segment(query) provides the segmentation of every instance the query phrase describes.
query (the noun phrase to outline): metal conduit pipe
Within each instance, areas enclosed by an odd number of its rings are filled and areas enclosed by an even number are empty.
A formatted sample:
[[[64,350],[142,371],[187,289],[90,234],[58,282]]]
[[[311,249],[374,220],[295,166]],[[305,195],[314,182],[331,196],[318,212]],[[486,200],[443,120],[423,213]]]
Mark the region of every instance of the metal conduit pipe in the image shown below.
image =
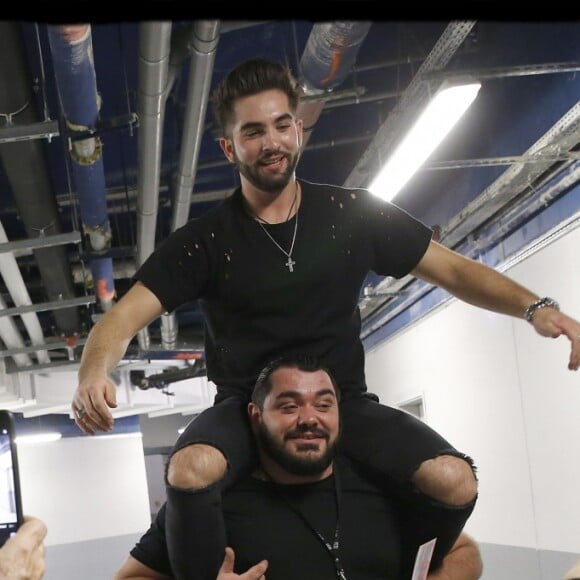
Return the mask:
[[[220,22],[216,21],[198,21],[193,24],[189,48],[191,58],[189,72],[185,116],[178,171],[177,170],[171,230],[175,231],[187,222],[191,205],[191,200],[203,134],[216,51],[219,38]],[[161,316],[161,340],[164,349],[174,349],[177,339],[178,327],[175,312]]]
[[[73,24],[69,25],[48,25],[48,33],[60,101],[68,131],[82,133],[95,130],[100,106],[100,100],[96,85],[96,76],[93,58],[91,28],[89,24]],[[70,152],[74,182],[79,202],[83,229],[88,238],[91,250],[97,254],[108,251],[111,246],[111,232],[107,211],[106,188],[102,155],[102,144],[99,137],[91,137],[72,141]],[[115,295],[114,281],[112,269],[112,258],[93,258],[90,263],[96,293],[103,311],[109,310],[112,305]]]
[[[541,186],[536,186],[524,200],[519,202],[511,210],[500,217],[479,230],[476,235],[478,249],[490,247],[503,237],[514,231],[517,227],[539,211],[552,203],[571,189],[580,183],[580,162],[575,162],[560,171]],[[459,251],[466,253],[462,246]],[[473,254],[474,250],[469,250],[469,254]]]
[[[141,266],[154,250],[158,202],[162,145],[163,125],[168,87],[168,71],[171,35],[171,22],[144,22],[140,26],[139,83],[138,114],[139,124],[138,160],[139,164],[138,179],[137,222],[137,267]],[[150,340],[148,329],[144,328],[138,334],[139,348],[143,351],[149,350]]]
[[[184,225],[188,220],[192,194],[203,134],[216,51],[219,38],[219,21],[199,21],[194,24],[189,46],[191,55],[188,83],[184,125],[176,183],[171,229],[173,231]]]

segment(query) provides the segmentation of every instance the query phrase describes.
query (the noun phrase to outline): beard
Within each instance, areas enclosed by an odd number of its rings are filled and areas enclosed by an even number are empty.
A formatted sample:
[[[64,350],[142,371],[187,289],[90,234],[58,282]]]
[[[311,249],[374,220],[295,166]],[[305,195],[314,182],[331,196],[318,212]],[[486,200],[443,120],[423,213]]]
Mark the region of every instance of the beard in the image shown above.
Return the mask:
[[[334,458],[336,451],[336,446],[338,438],[332,443],[329,442],[329,437],[327,433],[318,430],[306,429],[297,429],[286,434],[285,441],[295,436],[306,433],[312,433],[317,435],[326,439],[327,443],[326,451],[321,455],[316,457],[312,457],[296,455],[287,450],[284,445],[275,440],[264,424],[260,423],[258,428],[257,435],[258,443],[262,449],[263,453],[289,473],[294,475],[303,476],[314,476],[320,474],[330,465]]]
[[[299,152],[293,155],[288,153],[284,155],[288,162],[286,170],[282,173],[277,175],[264,175],[260,173],[258,164],[252,166],[241,163],[234,151],[235,164],[237,169],[254,187],[267,193],[276,194],[280,194],[288,184],[295,171],[300,156]]]

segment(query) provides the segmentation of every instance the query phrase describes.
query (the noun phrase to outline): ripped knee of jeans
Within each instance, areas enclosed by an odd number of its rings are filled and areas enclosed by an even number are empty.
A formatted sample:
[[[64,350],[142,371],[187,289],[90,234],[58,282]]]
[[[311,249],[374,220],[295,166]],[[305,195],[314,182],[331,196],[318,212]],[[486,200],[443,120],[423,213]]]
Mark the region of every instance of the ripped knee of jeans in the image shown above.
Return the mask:
[[[222,480],[227,470],[227,460],[220,450],[210,445],[196,443],[174,450],[167,463],[165,471],[165,477],[166,485],[181,489],[192,490],[198,490],[206,488]]]
[[[477,495],[478,480],[473,459],[467,455],[452,449],[443,451],[435,457],[424,461],[414,473],[412,480],[415,490],[435,501],[450,506],[466,506],[475,502]]]

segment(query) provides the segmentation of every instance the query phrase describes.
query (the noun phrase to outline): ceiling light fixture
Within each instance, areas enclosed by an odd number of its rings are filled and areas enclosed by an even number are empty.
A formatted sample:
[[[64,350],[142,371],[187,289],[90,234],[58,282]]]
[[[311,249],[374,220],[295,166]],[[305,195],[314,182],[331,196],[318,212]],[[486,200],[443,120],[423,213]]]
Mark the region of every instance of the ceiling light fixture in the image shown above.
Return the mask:
[[[51,442],[61,439],[62,436],[60,432],[45,432],[47,433],[42,433],[27,435],[22,435],[15,437],[15,443],[19,445],[24,444],[33,444]]]
[[[479,91],[482,83],[470,81],[458,83],[454,81],[452,85],[444,82],[425,109],[398,146],[383,166],[369,187],[370,191],[377,196],[389,201],[399,192],[442,141],[473,102]]]

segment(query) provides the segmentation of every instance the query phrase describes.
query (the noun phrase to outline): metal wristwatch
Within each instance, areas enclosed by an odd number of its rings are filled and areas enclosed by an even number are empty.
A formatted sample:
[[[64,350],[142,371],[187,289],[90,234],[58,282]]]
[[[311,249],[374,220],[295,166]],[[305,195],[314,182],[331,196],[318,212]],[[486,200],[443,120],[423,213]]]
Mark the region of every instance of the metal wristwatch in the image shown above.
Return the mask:
[[[542,308],[547,307],[551,307],[559,311],[560,309],[558,302],[553,299],[549,297],[542,297],[537,300],[530,305],[526,310],[524,314],[524,318],[530,323],[532,323],[533,317],[536,311]]]

